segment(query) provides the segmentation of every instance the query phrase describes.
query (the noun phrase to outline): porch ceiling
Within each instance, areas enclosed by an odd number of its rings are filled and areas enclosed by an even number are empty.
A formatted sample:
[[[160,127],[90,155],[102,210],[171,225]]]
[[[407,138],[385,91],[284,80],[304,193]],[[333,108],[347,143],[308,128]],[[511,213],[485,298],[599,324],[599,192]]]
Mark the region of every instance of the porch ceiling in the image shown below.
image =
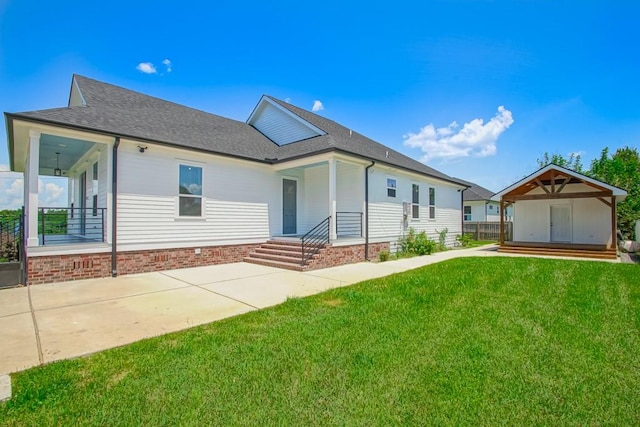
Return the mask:
[[[40,138],[39,167],[39,175],[54,175],[54,170],[57,166],[57,158],[56,153],[59,153],[59,166],[65,176],[68,170],[96,144],[94,142],[46,134],[42,134]]]

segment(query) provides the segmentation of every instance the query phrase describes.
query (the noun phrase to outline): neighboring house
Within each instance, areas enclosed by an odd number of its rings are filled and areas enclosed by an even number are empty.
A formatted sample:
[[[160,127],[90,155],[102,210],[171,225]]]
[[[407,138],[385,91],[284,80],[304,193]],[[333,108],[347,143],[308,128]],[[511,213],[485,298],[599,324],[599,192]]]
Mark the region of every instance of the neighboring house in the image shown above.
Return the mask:
[[[506,241],[502,235],[499,250],[504,252],[543,253],[560,255],[616,258],[616,205],[628,195],[624,190],[551,163],[494,195],[493,200],[499,202],[502,209],[513,205],[513,241]]]
[[[492,200],[493,192],[483,187],[471,182],[456,178],[459,181],[463,182],[469,187],[463,193],[463,221],[468,222],[496,222],[500,221],[500,203]],[[512,210],[508,208],[506,211],[506,220],[511,221]]]
[[[11,169],[24,173],[28,281],[38,283],[248,260],[287,268],[310,269],[376,258],[381,250],[388,250],[411,227],[437,238],[437,231],[448,228],[447,244],[453,245],[455,235],[461,232],[461,192],[467,185],[330,120],[266,95],[262,97],[246,122],[235,121],[74,74],[67,107],[19,113],[5,113]],[[38,175],[67,176],[69,185],[69,203],[66,208],[49,209],[39,203]],[[311,231],[302,249],[300,237]]]

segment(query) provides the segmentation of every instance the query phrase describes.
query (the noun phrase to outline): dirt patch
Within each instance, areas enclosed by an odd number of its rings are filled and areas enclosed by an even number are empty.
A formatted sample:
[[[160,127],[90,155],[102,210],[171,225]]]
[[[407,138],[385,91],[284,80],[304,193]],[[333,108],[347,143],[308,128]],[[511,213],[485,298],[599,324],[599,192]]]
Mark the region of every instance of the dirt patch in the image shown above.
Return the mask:
[[[345,302],[343,300],[339,299],[329,299],[331,300],[327,300],[323,301],[324,304],[332,307],[336,307],[341,305]]]

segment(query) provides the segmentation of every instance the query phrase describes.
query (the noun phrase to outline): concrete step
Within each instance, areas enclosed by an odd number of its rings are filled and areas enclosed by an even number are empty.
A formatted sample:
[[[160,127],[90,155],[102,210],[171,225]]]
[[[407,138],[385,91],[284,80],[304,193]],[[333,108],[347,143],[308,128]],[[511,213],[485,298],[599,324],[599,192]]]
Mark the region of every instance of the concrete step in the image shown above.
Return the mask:
[[[262,259],[249,256],[244,258],[244,261],[250,263],[279,268],[296,271],[304,271],[308,268],[305,266],[301,266],[298,262],[298,264]]]
[[[283,245],[267,243],[261,245],[259,249],[263,249],[283,252],[300,253],[301,253],[301,245],[293,246],[295,245]]]
[[[301,254],[299,253],[295,254],[295,256],[289,255],[290,253],[285,252],[284,254],[278,253],[263,252],[264,250],[257,249],[248,256],[252,258],[270,260],[301,265]]]

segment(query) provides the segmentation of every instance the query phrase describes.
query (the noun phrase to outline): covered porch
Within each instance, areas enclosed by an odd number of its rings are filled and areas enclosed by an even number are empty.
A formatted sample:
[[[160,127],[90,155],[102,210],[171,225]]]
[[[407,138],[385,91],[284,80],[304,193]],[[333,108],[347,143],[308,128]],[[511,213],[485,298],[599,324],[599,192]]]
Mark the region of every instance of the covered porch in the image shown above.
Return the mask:
[[[492,199],[500,202],[501,217],[500,246],[499,251],[523,253],[612,259],[616,257],[617,241],[616,204],[626,196],[626,192],[613,186],[559,166],[551,164],[496,194]],[[513,233],[511,240],[506,239],[504,211],[513,205]]]
[[[318,157],[297,162],[288,162],[278,166],[282,187],[280,204],[282,209],[282,220],[281,229],[271,237],[276,239],[300,240],[311,235],[323,235],[327,242],[347,241],[352,242],[364,239],[365,213],[365,165],[336,155]]]
[[[34,253],[39,252],[39,248],[52,247],[71,249],[88,245],[108,245],[110,241],[110,208],[112,180],[111,170],[113,138],[44,125],[14,120],[12,129],[14,144],[10,147],[14,170],[24,173],[25,242],[28,249]]]

